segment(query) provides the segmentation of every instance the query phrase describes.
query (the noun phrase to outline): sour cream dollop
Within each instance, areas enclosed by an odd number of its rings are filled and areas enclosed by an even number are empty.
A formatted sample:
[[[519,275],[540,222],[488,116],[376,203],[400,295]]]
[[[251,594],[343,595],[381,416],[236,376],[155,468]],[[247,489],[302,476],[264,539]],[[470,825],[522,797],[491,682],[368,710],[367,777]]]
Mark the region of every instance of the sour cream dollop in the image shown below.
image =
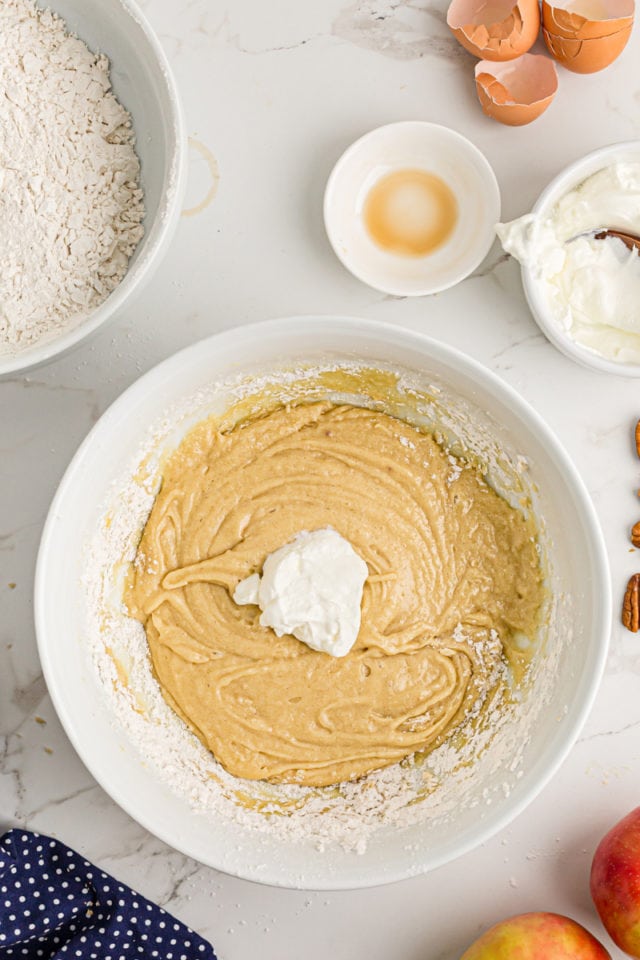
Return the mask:
[[[368,575],[368,567],[349,542],[331,527],[308,532],[303,531],[287,544],[272,553],[266,558],[261,576],[255,573],[239,582],[233,594],[234,601],[239,605],[254,604],[261,608],[260,625],[272,628],[277,636],[292,635],[314,650],[336,657],[344,657],[355,643],[360,628],[363,587]]]

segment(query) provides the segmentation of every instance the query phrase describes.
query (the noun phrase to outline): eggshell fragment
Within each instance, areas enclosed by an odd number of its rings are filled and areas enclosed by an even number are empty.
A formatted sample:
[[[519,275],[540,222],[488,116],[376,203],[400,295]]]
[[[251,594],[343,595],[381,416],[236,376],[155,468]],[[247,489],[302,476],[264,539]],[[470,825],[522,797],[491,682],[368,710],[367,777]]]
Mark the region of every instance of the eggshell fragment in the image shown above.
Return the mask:
[[[596,72],[609,66],[620,54],[626,45],[631,33],[631,23],[626,29],[620,30],[613,34],[588,40],[570,39],[554,35],[543,29],[543,35],[547,46],[553,57],[565,67],[573,72],[586,74]]]
[[[452,0],[447,13],[447,23],[456,38],[464,48],[477,57],[492,61],[505,61],[512,60],[526,53],[535,42],[540,28],[540,14],[538,0],[495,0]]]
[[[543,0],[542,7],[542,20],[544,29],[554,36],[577,40],[590,40],[612,35],[631,28],[634,16],[634,0],[559,0],[553,3]]]
[[[634,0],[543,0],[542,18],[544,39],[552,55],[568,69],[578,73],[591,73],[605,68],[617,58],[624,48],[631,34],[634,16]]]
[[[497,63],[484,60],[479,62],[475,68],[476,89],[484,114],[504,124],[515,126],[523,125],[531,122],[541,115],[548,107],[556,94],[558,85],[557,69],[552,61],[544,55],[526,54],[516,60],[504,63]]]

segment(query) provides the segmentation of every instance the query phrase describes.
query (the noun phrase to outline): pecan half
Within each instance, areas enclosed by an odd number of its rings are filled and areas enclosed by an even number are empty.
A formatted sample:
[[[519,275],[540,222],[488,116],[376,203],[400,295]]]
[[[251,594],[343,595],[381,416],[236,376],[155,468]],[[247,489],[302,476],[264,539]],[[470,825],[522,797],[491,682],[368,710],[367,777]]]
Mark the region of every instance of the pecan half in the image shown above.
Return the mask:
[[[640,520],[633,525],[631,530],[630,537],[631,542],[634,547],[640,548]]]
[[[638,632],[640,625],[640,574],[638,573],[632,575],[628,582],[623,602],[622,617],[622,622],[625,627],[632,632]]]
[[[640,418],[636,424],[635,431],[635,439],[636,451],[639,458],[640,456]]]

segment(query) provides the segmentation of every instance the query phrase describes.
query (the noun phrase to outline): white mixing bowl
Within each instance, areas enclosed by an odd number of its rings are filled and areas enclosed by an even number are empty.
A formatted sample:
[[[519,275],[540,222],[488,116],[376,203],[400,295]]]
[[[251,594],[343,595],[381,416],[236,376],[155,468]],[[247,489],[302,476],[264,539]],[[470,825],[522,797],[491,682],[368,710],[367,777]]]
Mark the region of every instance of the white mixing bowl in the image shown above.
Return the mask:
[[[94,51],[104,52],[110,58],[112,87],[116,96],[132,116],[136,140],[136,150],[141,162],[141,182],[145,197],[145,234],[132,257],[126,276],[101,305],[78,325],[60,335],[40,341],[16,353],[0,353],[0,378],[38,366],[68,351],[111,319],[151,276],[170,242],[180,214],[186,179],[186,137],[180,101],[167,59],[157,38],[133,0],[47,0],[46,5],[65,20],[69,30],[77,34]]]
[[[378,884],[415,875],[462,855],[502,828],[531,801],[561,764],[576,738],[594,698],[606,657],[610,624],[610,590],[607,560],[597,519],[581,478],[558,442],[531,407],[487,369],[462,354],[414,332],[368,321],[344,318],[291,318],[230,330],[183,350],[142,377],[113,404],[87,437],[66,472],[50,510],[39,553],[35,593],[35,614],[40,654],[47,683],[58,714],[76,750],[104,789],[134,818],[172,846],[209,865],[235,875],[272,884],[311,889],[336,889]],[[430,817],[402,829],[380,828],[360,856],[330,842],[323,851],[308,842],[290,842],[193,811],[186,797],[175,793],[114,718],[87,651],[87,616],[81,589],[87,546],[109,502],[124,515],[116,482],[137,458],[150,430],[169,407],[180,407],[187,397],[203,397],[196,419],[231,402],[228,389],[218,386],[231,375],[267,376],[307,361],[384,365],[415,378],[450,410],[464,444],[473,447],[476,437],[486,437],[525,478],[543,528],[542,536],[549,563],[549,587],[559,602],[544,642],[545,687],[537,692],[545,705],[539,713],[527,706],[523,714],[525,744],[519,769],[513,770],[510,755],[492,756],[491,748],[474,767],[465,802],[455,799],[445,820]],[[171,446],[194,419],[194,409],[180,426],[168,422],[163,443]]]

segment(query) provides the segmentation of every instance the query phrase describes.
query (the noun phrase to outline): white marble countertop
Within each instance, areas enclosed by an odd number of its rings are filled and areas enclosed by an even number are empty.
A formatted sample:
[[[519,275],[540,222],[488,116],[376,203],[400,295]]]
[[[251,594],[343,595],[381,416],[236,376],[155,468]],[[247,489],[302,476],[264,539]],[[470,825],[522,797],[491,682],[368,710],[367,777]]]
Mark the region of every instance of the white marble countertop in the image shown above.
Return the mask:
[[[298,313],[348,313],[418,329],[468,352],[521,392],[557,432],[586,480],[602,522],[612,567],[616,619],[626,578],[640,566],[627,540],[628,527],[639,517],[640,464],[632,447],[632,428],[640,413],[638,383],[587,372],[560,355],[540,334],[525,305],[517,266],[495,247],[483,266],[458,287],[436,296],[404,301],[374,292],[348,275],[331,252],[322,226],[321,201],[326,176],[342,149],[363,132],[389,121],[418,118],[449,124],[471,138],[493,163],[501,188],[506,219],[526,211],[546,183],[565,164],[602,144],[638,136],[640,85],[637,68],[638,29],[622,59],[604,74],[583,77],[561,72],[559,96],[546,114],[532,126],[511,130],[484,118],[474,96],[471,58],[459,49],[444,25],[445,0],[232,0],[146,0],[143,5],[171,60],[185,104],[189,135],[214,155],[219,171],[217,195],[202,213],[182,219],[170,252],[143,299],[77,352],[30,375],[0,382],[0,828],[18,823],[56,835],[169,909],[212,941],[222,960],[294,958],[346,960],[455,960],[482,927],[515,912],[543,909],[569,914],[599,935],[618,959],[589,902],[588,875],[593,849],[606,829],[637,804],[640,773],[640,640],[615,623],[605,679],[586,728],[558,775],[512,826],[472,853],[422,878],[371,890],[323,894],[265,888],[224,876],[176,853],[132,821],[95,783],[76,755],[52,710],[38,662],[32,617],[33,572],[38,542],[49,502],[68,461],[97,417],[141,373],[186,344],[235,324]],[[210,169],[196,145],[191,151],[187,207],[198,204],[210,187]]]

